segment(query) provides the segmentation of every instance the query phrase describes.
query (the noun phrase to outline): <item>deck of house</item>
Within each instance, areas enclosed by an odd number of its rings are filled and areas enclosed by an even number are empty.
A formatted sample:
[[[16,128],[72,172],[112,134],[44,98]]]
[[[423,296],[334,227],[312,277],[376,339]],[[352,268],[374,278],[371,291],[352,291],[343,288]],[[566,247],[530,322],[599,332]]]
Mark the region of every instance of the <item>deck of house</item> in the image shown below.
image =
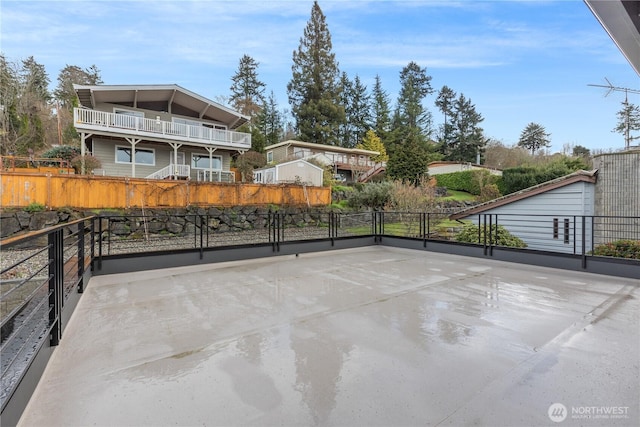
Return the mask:
[[[19,424],[23,426],[63,425],[554,425],[548,412],[552,404],[562,404],[568,411],[563,425],[636,425],[640,415],[640,364],[640,291],[636,280],[391,247],[369,247],[92,277]],[[619,408],[596,419],[584,419],[585,407]]]

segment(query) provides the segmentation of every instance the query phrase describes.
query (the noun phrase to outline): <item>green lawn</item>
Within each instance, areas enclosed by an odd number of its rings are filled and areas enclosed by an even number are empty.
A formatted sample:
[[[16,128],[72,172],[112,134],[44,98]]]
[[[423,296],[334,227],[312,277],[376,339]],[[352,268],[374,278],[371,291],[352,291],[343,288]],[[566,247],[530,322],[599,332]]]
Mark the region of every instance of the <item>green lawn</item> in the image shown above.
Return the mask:
[[[409,221],[405,223],[398,222],[394,223],[384,223],[384,233],[388,235],[401,236],[416,236],[419,232],[420,226],[418,221]],[[463,221],[463,223],[454,220],[442,219],[436,223],[432,223],[430,227],[432,231],[438,230],[440,233],[444,233],[447,229],[452,228],[462,227],[471,221]],[[363,226],[353,227],[347,228],[348,232],[357,235],[362,235],[371,233],[371,225],[365,225]]]

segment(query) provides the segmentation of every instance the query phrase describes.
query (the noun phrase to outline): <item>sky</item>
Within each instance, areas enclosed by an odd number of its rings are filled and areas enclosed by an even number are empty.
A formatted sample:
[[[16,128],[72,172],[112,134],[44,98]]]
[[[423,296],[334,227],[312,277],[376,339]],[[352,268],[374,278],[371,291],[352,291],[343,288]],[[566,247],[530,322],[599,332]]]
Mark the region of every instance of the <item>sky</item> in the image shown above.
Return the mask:
[[[435,126],[444,122],[434,103],[437,91],[445,85],[470,99],[482,117],[485,136],[509,145],[516,144],[524,128],[531,122],[542,125],[551,136],[551,152],[575,145],[604,150],[624,148],[623,135],[613,132],[625,93],[588,85],[607,85],[607,78],[614,86],[640,91],[640,78],[582,0],[536,1],[510,0],[447,0],[320,0],[340,70],[353,79],[357,74],[370,90],[377,74],[393,105],[398,95],[400,70],[412,60],[426,69],[435,92],[423,102],[433,114]],[[292,52],[298,48],[314,2],[307,0],[208,0],[194,1],[152,0],[102,1],[0,0],[0,50],[8,61],[18,61],[32,56],[47,69],[54,90],[59,72],[68,64],[85,68],[96,64],[105,84],[176,84],[214,101],[224,101],[230,94],[231,80],[243,55],[249,55],[258,62],[258,78],[266,84],[266,94],[272,91],[280,107],[289,109],[286,86],[291,78]],[[640,106],[640,94],[629,94],[629,101]]]

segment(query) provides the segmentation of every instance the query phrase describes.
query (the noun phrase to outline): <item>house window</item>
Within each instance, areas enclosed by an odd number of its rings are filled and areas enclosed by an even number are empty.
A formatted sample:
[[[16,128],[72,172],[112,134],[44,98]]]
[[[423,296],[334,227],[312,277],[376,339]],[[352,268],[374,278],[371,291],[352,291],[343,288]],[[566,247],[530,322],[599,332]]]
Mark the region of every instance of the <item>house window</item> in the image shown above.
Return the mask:
[[[306,148],[298,147],[294,147],[293,153],[295,158],[298,159],[303,159],[307,158],[311,156],[311,150]]]
[[[570,238],[569,240],[570,227],[570,223],[569,219],[564,219],[564,242],[565,244],[569,244]]]
[[[132,160],[131,151],[132,152],[130,147],[120,146],[116,146],[116,157],[115,159],[116,163],[131,163],[134,159],[135,164],[148,165],[155,166],[155,150],[147,148],[136,148],[134,155]]]
[[[553,221],[553,239],[558,239],[559,235],[559,223],[558,218],[554,218]]]
[[[211,157],[207,154],[192,154],[191,163],[191,167],[195,169],[203,169],[222,170],[222,156],[215,156]]]
[[[261,183],[262,181],[262,172],[256,172],[255,175],[255,182]]]
[[[267,162],[269,163],[273,162],[273,151],[269,151],[268,153],[267,151]]]

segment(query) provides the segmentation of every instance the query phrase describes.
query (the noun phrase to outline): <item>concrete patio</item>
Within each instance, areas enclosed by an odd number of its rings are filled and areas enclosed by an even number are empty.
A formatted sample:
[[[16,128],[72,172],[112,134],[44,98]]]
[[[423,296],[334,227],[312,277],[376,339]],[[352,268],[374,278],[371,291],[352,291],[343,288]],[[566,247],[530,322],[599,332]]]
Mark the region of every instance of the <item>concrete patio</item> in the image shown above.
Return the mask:
[[[489,426],[574,425],[638,425],[640,421],[640,299],[639,281],[480,259],[379,246],[96,277],[92,278],[22,418],[21,426],[148,425],[485,425]],[[565,405],[564,421],[559,412],[549,415],[551,404]]]

